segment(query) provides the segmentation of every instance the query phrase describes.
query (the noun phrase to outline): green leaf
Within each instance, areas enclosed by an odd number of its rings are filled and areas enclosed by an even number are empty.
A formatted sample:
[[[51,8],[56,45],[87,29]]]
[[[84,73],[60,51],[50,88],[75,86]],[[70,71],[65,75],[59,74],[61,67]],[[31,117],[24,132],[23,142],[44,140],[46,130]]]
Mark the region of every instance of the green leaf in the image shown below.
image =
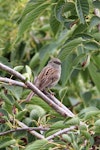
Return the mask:
[[[24,66],[20,65],[21,66],[17,66],[13,68],[14,70],[19,72],[23,70]]]
[[[14,86],[5,85],[5,88],[11,92],[14,97],[18,100],[20,99],[23,91],[23,88],[22,87]]]
[[[100,117],[100,111],[96,110],[98,111],[91,111],[86,113],[85,119],[90,119],[91,118],[99,115]]]
[[[59,1],[56,6],[55,9],[55,16],[59,22],[63,22],[63,14],[62,16],[65,3],[64,0],[59,0]]]
[[[70,142],[71,144],[72,140],[70,136],[66,134],[62,134],[62,138],[67,142]]]
[[[30,112],[33,108],[33,105],[38,105],[42,107],[45,111],[50,111],[51,109],[51,107],[45,102],[41,99],[42,98],[36,97],[34,96],[31,101],[31,104],[27,104],[26,107],[30,107]]]
[[[100,82],[99,84],[100,77],[100,73],[98,72],[98,68],[91,62],[88,67],[88,69],[90,73],[92,79],[99,91],[100,91]]]
[[[94,125],[99,127],[100,129],[100,119],[96,121]]]
[[[73,33],[73,35],[80,34],[80,33],[84,33],[87,29],[88,25],[87,27],[87,24],[81,24],[83,23],[79,24]]]
[[[84,24],[85,22],[85,15],[88,15],[89,11],[89,7],[88,0],[76,0],[76,10],[80,20],[80,22]]]
[[[67,0],[64,6],[64,12],[73,11],[75,11],[75,4],[72,2],[67,2]]]
[[[38,52],[34,55],[33,56],[31,59],[29,64],[32,69],[38,65],[39,63],[39,53]]]
[[[80,121],[78,117],[73,117],[73,118],[68,120],[67,122],[66,120],[64,124],[69,125],[79,125],[80,123]]]
[[[66,87],[62,88],[61,87],[61,91],[60,89],[59,94],[60,98],[62,98],[66,95],[68,88]]]
[[[25,150],[45,150],[46,146],[48,143],[49,142],[45,139],[41,140],[38,140],[32,143],[27,146],[26,146]]]
[[[8,59],[4,57],[0,56],[0,63],[4,64],[12,68],[11,64],[10,64]]]
[[[41,107],[37,105],[28,104],[30,105],[26,105],[26,107],[27,111],[31,111],[30,114],[30,118],[33,119],[38,120],[39,117],[43,117],[45,114],[46,113],[44,109]]]
[[[93,27],[98,25],[99,23],[100,25],[100,17],[96,16],[93,16],[90,21],[90,28],[94,28]]]
[[[64,121],[58,121],[52,125],[51,128],[52,129],[62,129],[66,127],[66,124],[65,126]]]
[[[61,129],[53,129],[55,130],[49,129],[51,130],[46,131],[45,136],[47,137],[59,131]]]
[[[96,39],[94,40],[100,41],[100,33],[98,32],[94,32],[96,33],[92,33],[94,34],[92,36]]]
[[[27,74],[28,72],[29,77],[31,77],[32,73],[31,69],[27,64],[25,67]]]
[[[5,117],[9,118],[8,113],[5,109],[0,108],[0,116],[1,114],[0,118],[2,116],[7,116]]]
[[[81,129],[81,134],[85,136],[85,138],[89,140],[91,138],[91,134],[89,132],[82,130]]]
[[[60,26],[60,22],[58,21],[54,15],[55,14],[52,14],[50,20],[50,25],[52,30],[54,34],[55,36],[59,30]]]
[[[81,38],[76,38],[78,39],[74,39],[64,44],[64,45],[59,54],[59,58],[62,60],[64,60],[68,54],[69,54],[74,50],[76,50],[77,46],[82,43],[83,39]]]
[[[15,118],[19,120],[21,120],[26,116],[24,115],[28,112],[27,111],[25,108],[22,112],[21,110],[18,114],[16,114]]]
[[[99,8],[100,10],[100,1],[99,0],[95,0],[94,2],[93,0],[93,6],[94,4],[95,8]]]
[[[72,63],[74,56],[73,58],[73,54],[68,55],[66,58],[67,59],[63,61],[62,64],[62,69],[61,80],[63,85],[65,85],[67,82],[71,74],[72,68]]]
[[[13,104],[9,98],[2,92],[1,94],[0,92],[1,96],[0,94],[1,98],[5,101],[5,103],[12,106]]]
[[[0,149],[5,147],[6,149],[7,147],[8,146],[12,145],[16,143],[16,140],[14,138],[13,140],[10,138],[6,138],[0,141]]]
[[[89,42],[84,42],[83,44],[86,49],[91,50],[98,50],[100,47],[100,45],[95,42],[91,41]]]
[[[76,57],[75,55],[71,54],[66,57],[66,60],[63,61],[62,66],[62,71],[61,80],[63,85],[65,85],[68,81],[71,75],[71,74],[75,68],[81,60],[85,55],[86,54],[82,54]]]
[[[29,1],[26,6],[24,10],[23,11],[21,18],[22,18],[27,14],[29,13],[36,8],[41,4],[46,1],[42,0],[39,0],[37,1]]]
[[[83,118],[85,116],[87,116],[85,115],[89,112],[96,111],[100,110],[95,107],[91,107],[93,106],[89,107],[88,107],[84,109],[83,108],[79,114],[79,116]]]
[[[100,54],[98,55],[91,56],[93,57],[93,61],[99,69],[100,65]]]
[[[34,21],[35,19],[41,15],[50,4],[45,2],[45,3],[42,4],[37,7],[26,15],[23,19],[19,27],[18,35],[17,40],[19,39],[28,28]]]

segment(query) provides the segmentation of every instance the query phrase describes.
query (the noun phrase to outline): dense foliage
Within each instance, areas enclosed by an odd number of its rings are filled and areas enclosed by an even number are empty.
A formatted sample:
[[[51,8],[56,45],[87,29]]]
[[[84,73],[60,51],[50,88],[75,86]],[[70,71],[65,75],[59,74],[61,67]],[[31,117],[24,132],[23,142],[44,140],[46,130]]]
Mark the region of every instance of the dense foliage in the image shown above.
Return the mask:
[[[34,96],[30,103],[25,103],[24,100],[27,96],[30,90],[20,87],[4,83],[0,81],[0,131],[1,133],[9,130],[18,128],[19,126],[17,120],[25,124],[29,127],[47,127],[50,129],[46,131],[37,131],[42,135],[48,137],[62,129],[72,127],[74,124],[77,128],[61,135],[55,137],[53,141],[50,141],[45,139],[39,140],[37,137],[26,131],[18,131],[7,134],[0,137],[0,148],[3,150],[17,150],[22,149],[31,150],[35,150],[39,149],[44,150],[58,149],[65,150],[63,149],[74,150],[94,150],[100,148],[100,10],[100,1],[98,0],[48,0],[30,0],[29,2],[25,0],[12,0],[14,1],[6,0],[7,1],[1,0],[0,3],[0,62],[16,70],[26,77],[26,80],[33,81],[35,76],[37,75],[46,64],[50,57],[58,57],[62,62],[62,73],[60,81],[58,85],[51,89],[55,94],[58,99],[74,113],[76,117],[74,118],[67,117],[65,118],[56,112],[38,96]],[[10,78],[17,80],[15,77],[11,76],[6,72],[0,69],[0,76]],[[86,124],[84,125],[80,124],[80,120]]]

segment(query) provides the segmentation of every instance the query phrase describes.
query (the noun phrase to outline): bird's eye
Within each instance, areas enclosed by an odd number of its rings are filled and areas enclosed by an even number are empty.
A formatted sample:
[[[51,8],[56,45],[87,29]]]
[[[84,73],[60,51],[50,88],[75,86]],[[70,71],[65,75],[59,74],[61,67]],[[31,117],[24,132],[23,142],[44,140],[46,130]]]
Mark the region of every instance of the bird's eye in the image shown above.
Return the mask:
[[[57,61],[54,61],[55,64],[61,65],[61,62]]]

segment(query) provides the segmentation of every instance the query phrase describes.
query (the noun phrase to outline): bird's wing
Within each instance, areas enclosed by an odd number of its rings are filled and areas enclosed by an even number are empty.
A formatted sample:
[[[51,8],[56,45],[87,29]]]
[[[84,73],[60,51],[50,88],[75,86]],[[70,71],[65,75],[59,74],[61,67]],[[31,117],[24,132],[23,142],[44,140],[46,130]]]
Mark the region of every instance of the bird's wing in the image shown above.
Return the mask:
[[[57,78],[58,80],[57,72],[56,74],[57,70],[51,67],[46,66],[40,73],[37,78],[36,81],[37,79],[36,83],[36,87],[38,84],[38,87],[41,91],[48,87],[52,86],[55,81],[56,83]]]

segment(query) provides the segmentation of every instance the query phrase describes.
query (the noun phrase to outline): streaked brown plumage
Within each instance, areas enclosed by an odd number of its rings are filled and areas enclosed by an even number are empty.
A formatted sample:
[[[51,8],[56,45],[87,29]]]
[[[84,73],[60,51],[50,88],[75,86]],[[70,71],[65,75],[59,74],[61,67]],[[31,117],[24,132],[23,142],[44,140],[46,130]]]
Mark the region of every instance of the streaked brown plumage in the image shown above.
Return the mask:
[[[48,62],[47,66],[45,66],[37,77],[34,82],[34,85],[42,91],[46,89],[47,88],[49,88],[55,86],[58,82],[60,78],[61,72],[61,62],[58,58],[54,58],[52,59]],[[32,92],[27,96],[26,101],[30,101],[31,97],[32,98],[34,94],[34,92]]]

